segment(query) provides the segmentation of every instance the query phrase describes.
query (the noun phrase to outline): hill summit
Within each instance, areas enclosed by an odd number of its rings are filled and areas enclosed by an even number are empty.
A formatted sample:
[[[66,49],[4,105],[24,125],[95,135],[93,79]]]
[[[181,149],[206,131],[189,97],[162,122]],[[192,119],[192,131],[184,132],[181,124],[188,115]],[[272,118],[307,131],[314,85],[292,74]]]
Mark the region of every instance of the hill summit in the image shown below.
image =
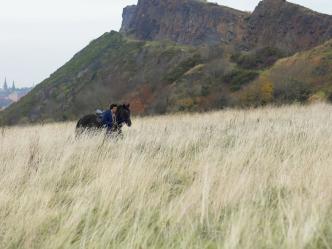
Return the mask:
[[[121,30],[125,34],[134,36],[135,38],[145,40],[170,40],[184,44],[213,44],[239,42],[242,38],[245,28],[245,18],[248,17],[248,13],[215,4],[203,2],[204,1],[182,0],[140,0],[136,6],[130,6],[124,9],[123,16],[123,24]]]
[[[332,38],[332,16],[319,13],[298,5],[282,0],[264,0],[259,3],[255,10],[250,16],[247,22],[247,26],[246,35],[243,42],[250,47],[249,48],[270,46],[278,48],[290,54],[312,48]]]
[[[301,6],[282,0],[264,0],[260,2],[252,14],[240,11],[212,3],[208,3],[204,1],[182,0],[139,0],[137,5],[129,6],[123,10],[123,23],[121,31],[127,35],[131,35],[138,39],[147,40],[160,40],[167,39],[178,43],[195,45],[204,44],[215,44],[226,43],[236,45],[241,45],[248,49],[270,46],[279,48],[285,51],[289,54],[306,49],[311,48],[331,38],[332,38],[332,17],[328,15],[318,13]]]

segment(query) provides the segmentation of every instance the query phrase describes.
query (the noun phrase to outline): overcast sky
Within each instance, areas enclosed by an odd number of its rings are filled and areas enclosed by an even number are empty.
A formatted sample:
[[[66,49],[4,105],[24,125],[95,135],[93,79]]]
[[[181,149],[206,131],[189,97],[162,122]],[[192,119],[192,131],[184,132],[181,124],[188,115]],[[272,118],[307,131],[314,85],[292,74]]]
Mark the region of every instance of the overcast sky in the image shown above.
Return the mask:
[[[10,84],[14,79],[17,86],[28,86],[39,83],[67,61],[77,52],[87,45],[90,41],[111,30],[119,30],[121,23],[122,10],[126,5],[135,4],[138,0],[0,0],[0,28],[1,32],[0,41],[0,86],[6,77]],[[294,2],[324,13],[332,14],[332,0],[292,0]],[[260,0],[219,0],[214,2],[243,10],[247,10],[252,11]]]

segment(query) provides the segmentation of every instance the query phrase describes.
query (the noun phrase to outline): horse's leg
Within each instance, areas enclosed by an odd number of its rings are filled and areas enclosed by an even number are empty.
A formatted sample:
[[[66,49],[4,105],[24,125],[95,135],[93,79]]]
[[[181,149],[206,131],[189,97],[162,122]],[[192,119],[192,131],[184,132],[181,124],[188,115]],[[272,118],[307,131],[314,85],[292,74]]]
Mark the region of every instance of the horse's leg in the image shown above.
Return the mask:
[[[114,133],[115,133],[115,137],[118,139],[123,139],[124,135],[123,137],[122,129],[120,127],[117,129],[116,130]]]

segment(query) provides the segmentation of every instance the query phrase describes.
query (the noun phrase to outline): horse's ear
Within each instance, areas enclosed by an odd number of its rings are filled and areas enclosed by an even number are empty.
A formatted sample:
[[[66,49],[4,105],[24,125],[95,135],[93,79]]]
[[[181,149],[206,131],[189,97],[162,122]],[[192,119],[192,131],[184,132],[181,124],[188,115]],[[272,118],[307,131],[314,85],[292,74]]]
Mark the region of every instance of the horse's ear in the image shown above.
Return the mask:
[[[129,104],[124,104],[123,106],[128,109],[130,108],[130,104],[128,103]]]

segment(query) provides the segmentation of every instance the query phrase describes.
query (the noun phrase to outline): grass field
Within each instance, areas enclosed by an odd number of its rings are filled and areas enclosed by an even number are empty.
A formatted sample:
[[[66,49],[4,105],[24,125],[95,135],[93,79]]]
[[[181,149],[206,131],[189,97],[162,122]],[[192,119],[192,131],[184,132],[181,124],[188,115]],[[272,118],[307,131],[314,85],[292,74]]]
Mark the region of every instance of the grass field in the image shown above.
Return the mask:
[[[204,114],[189,114],[158,117],[137,118],[133,120],[133,127],[124,129],[124,138],[120,140],[105,140],[103,135],[85,136],[77,140],[74,136],[74,123],[54,124],[40,126],[4,128],[0,132],[0,248],[66,249],[70,248],[103,249],[108,248],[125,249],[165,248],[202,248],[295,249],[332,248],[332,105],[317,104],[311,106],[271,107],[246,111],[242,110],[228,110]]]

